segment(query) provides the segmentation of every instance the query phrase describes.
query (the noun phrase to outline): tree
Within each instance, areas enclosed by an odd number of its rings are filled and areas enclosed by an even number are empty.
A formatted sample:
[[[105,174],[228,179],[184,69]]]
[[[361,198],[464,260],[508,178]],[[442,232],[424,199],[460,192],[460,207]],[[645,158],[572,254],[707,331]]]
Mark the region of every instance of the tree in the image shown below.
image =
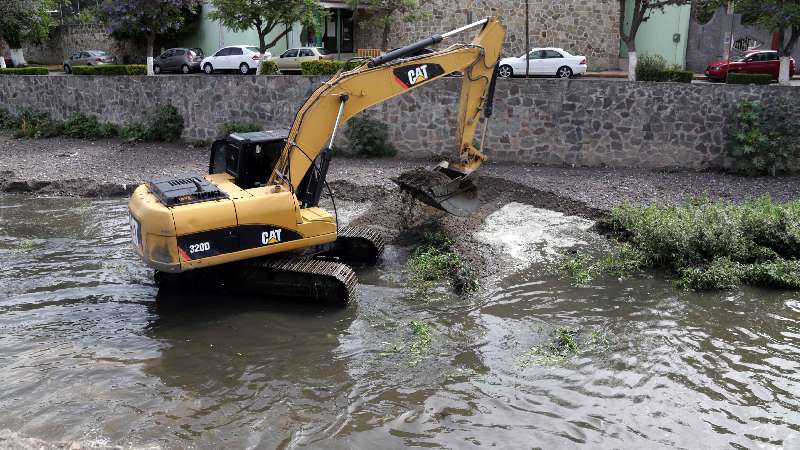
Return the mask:
[[[754,23],[767,30],[780,35],[779,51],[780,61],[779,83],[784,84],[790,84],[790,60],[793,48],[800,39],[800,0],[735,0],[734,7],[736,12],[742,14],[749,22]]]
[[[431,14],[422,7],[428,0],[422,0],[419,2],[416,0],[347,0],[357,15],[360,8],[369,11],[371,20],[375,22],[382,28],[381,49],[388,50],[391,26],[399,21],[412,22],[428,17]]]
[[[259,48],[262,53],[276,45],[279,41],[292,31],[294,24],[299,22],[304,26],[315,31],[319,27],[315,18],[326,13],[318,0],[210,0],[215,9],[208,15],[211,19],[221,22],[225,27],[238,32],[250,29],[255,29],[259,39]],[[267,42],[267,38],[274,30],[280,26],[284,28],[271,41]]]
[[[55,25],[49,12],[54,6],[54,0],[1,0],[0,5],[0,39],[5,41],[10,47],[14,65],[25,65],[24,55],[21,48],[24,43],[28,43],[37,45],[46,41],[50,31]],[[0,56],[0,66],[5,66],[4,60]]]
[[[670,6],[679,6],[691,4],[693,0],[633,0],[633,9],[629,26],[625,21],[627,0],[619,0],[620,15],[619,28],[621,40],[624,42],[628,50],[628,79],[632,81],[636,81],[636,71],[637,57],[635,39],[641,25],[649,19],[654,11],[663,12],[665,7]],[[626,26],[630,27],[626,32]]]
[[[104,0],[102,7],[106,22],[112,35],[123,38],[134,39],[145,38],[147,43],[147,68],[149,76],[153,74],[153,51],[156,38],[159,35],[180,30],[190,13],[199,5],[201,0]]]

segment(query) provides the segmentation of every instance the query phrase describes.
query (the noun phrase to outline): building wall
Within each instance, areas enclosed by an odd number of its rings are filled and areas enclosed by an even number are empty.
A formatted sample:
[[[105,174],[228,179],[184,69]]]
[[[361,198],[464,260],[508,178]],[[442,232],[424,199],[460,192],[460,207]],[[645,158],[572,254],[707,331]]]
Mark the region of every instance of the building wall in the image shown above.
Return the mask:
[[[728,15],[725,8],[720,8],[715,13],[712,19],[707,24],[701,24],[692,18],[690,25],[686,59],[688,69],[698,72],[704,71],[709,63],[722,58],[725,53],[725,49],[738,39],[749,37],[757,40],[764,44],[759,49],[771,49],[772,33],[756,27],[743,25],[741,21],[741,14]],[[800,55],[800,43],[798,43],[793,50],[794,55]],[[730,54],[738,54],[735,49]]]
[[[631,82],[615,80],[498,79],[494,114],[484,148],[491,159],[529,164],[564,166],[713,169],[723,166],[726,136],[730,131],[732,115],[742,101],[767,101],[786,96],[789,101],[800,102],[800,90],[793,87]],[[231,121],[261,123],[266,128],[289,127],[302,102],[326,78],[293,76],[186,75],[180,77],[0,76],[0,104],[12,111],[28,108],[51,113],[53,117],[61,119],[76,111],[98,115],[102,120],[123,124],[139,119],[156,105],[152,99],[170,99],[185,119],[184,139],[209,141],[218,135],[221,125]],[[370,109],[370,116],[389,124],[391,137],[402,156],[421,157],[455,153],[455,120],[460,80],[446,77]]]
[[[99,25],[63,25],[56,28],[51,32],[49,40],[41,46],[30,46],[23,49],[26,60],[30,63],[53,64],[61,64],[74,53],[81,50],[103,50],[108,51],[127,63],[135,63],[144,62],[145,42],[138,43],[117,41],[111,38],[103,27]]]
[[[637,54],[660,55],[664,57],[669,65],[685,66],[685,59],[691,13],[691,5],[673,6],[666,6],[663,12],[658,11],[652,12],[649,19],[644,22],[637,33],[636,42]],[[633,0],[627,0],[626,5],[626,29],[630,29],[630,22],[633,11]],[[620,58],[627,58],[628,47],[620,40]],[[680,36],[678,42],[673,41],[676,34]]]
[[[619,17],[618,0],[529,0],[529,30],[531,47],[543,47],[548,46],[561,47],[573,53],[587,56],[590,70],[616,69],[618,65],[619,41],[618,25]],[[525,51],[525,6],[522,0],[431,0],[423,4],[430,17],[411,23],[400,22],[392,25],[388,48],[395,48],[435,34],[445,32],[490,15],[499,16],[508,28],[504,50],[506,55],[522,55]],[[361,11],[356,22],[356,48],[380,48],[382,28],[373,21],[367,11]],[[468,32],[459,39],[470,39]]]

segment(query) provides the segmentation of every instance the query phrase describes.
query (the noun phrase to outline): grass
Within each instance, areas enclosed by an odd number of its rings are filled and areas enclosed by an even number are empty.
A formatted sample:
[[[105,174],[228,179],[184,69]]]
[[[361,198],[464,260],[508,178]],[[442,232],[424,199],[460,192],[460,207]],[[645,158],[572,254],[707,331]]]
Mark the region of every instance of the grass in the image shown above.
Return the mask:
[[[563,272],[579,282],[585,282],[600,274],[628,275],[650,269],[661,269],[674,276],[681,287],[696,290],[732,289],[745,284],[754,286],[783,289],[800,289],[800,202],[777,203],[766,197],[738,204],[725,201],[713,202],[706,198],[697,199],[678,206],[620,207],[612,211],[611,216],[600,225],[623,244],[612,253],[599,261],[584,255],[566,257],[559,266]]]
[[[409,365],[416,366],[423,358],[429,354],[433,342],[431,325],[425,322],[413,320],[408,323],[408,326],[411,331],[411,337],[404,340],[400,343],[391,344],[387,342],[386,344],[391,345],[391,351],[381,353],[382,357],[394,354],[402,354],[406,355],[410,358]]]
[[[411,276],[411,282],[414,287],[423,292],[431,289],[443,279],[448,279],[457,293],[474,292],[478,287],[478,282],[459,256],[453,251],[453,243],[441,230],[425,231],[420,243],[413,251],[407,263],[407,269]]]

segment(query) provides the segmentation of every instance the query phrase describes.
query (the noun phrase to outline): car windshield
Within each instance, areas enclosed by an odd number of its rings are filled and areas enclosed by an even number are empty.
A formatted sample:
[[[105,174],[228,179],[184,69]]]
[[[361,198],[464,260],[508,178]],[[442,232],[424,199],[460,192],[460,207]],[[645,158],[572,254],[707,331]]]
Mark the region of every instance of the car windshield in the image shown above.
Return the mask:
[[[317,47],[317,51],[318,51],[320,55],[328,55],[332,53],[332,52],[322,47]]]
[[[247,47],[247,51],[248,50],[251,52],[257,53],[261,53],[259,48],[257,47]]]

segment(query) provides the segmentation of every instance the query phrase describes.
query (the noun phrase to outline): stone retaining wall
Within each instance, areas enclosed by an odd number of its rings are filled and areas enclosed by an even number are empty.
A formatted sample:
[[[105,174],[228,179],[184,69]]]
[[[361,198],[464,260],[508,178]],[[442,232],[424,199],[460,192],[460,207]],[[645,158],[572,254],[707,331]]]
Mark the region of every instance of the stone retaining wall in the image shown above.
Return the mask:
[[[741,101],[786,97],[795,102],[800,101],[800,88],[774,86],[693,85],[606,80],[504,79],[498,81],[495,110],[486,143],[487,153],[496,160],[547,165],[557,165],[701,169],[722,167],[725,137],[729,130],[729,119]],[[288,127],[301,103],[325,78],[296,76],[219,76],[191,75],[154,77],[36,76],[0,76],[0,107],[15,111],[28,108],[50,112],[55,118],[63,118],[75,111],[99,115],[103,120],[121,124],[140,119],[146,111],[169,101],[178,108],[187,123],[183,138],[190,140],[209,140],[215,137],[223,123],[233,121],[264,123],[265,128]],[[417,157],[453,152],[455,120],[460,79],[451,78],[435,82],[373,108],[370,115],[389,124],[395,144],[403,155]],[[796,122],[800,117],[785,118]]]

